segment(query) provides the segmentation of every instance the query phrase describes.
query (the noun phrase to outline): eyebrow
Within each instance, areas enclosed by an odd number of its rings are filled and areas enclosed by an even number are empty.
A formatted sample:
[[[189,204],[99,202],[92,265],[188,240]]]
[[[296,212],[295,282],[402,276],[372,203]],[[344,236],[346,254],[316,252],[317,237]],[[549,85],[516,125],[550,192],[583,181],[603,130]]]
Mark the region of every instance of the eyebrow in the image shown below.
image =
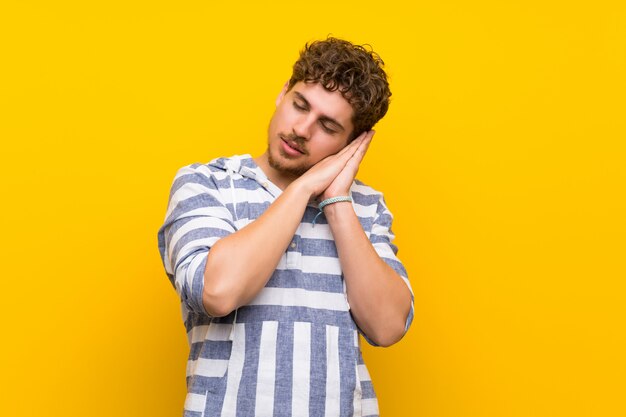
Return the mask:
[[[319,120],[329,123],[333,125],[341,131],[345,131],[345,129],[341,123],[340,123],[336,120],[328,116],[324,115],[322,115]],[[294,95],[304,102],[307,107],[310,107],[310,104],[306,98],[300,93],[296,91],[294,91]]]

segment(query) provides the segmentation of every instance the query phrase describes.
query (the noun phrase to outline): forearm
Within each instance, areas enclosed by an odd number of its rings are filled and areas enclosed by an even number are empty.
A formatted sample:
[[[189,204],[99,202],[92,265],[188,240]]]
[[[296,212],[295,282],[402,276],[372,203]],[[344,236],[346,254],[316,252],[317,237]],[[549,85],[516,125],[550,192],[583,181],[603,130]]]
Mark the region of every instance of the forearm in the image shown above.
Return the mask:
[[[209,251],[204,276],[203,304],[208,313],[213,316],[222,316],[247,303],[265,286],[279,262],[281,257],[292,239],[300,222],[309,199],[309,195],[298,182],[294,182],[280,195],[260,217],[240,230],[219,240]]]
[[[411,300],[410,291],[399,275],[381,259],[365,234],[351,204],[347,203],[335,203],[324,208],[324,212],[332,231],[346,284],[348,299],[353,317],[358,325],[372,341],[381,346],[388,346],[398,341],[404,333],[406,319],[410,309]]]

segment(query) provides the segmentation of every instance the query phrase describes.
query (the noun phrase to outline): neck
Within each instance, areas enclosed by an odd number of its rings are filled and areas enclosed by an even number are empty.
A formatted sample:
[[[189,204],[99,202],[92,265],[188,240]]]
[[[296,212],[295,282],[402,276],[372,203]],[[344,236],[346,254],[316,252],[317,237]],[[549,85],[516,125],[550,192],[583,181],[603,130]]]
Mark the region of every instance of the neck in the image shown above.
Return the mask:
[[[294,175],[290,175],[279,171],[270,166],[267,151],[261,155],[257,157],[253,158],[255,162],[259,167],[265,174],[269,180],[282,190],[284,190],[294,181],[299,177]]]

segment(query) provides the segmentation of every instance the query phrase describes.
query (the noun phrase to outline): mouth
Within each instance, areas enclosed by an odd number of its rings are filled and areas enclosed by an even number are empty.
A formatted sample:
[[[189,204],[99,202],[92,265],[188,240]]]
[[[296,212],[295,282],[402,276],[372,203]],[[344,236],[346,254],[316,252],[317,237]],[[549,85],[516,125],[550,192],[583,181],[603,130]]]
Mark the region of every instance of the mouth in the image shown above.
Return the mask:
[[[284,146],[288,147],[289,149],[294,151],[300,154],[306,154],[306,153],[295,141],[289,140],[282,136],[280,136],[280,137],[284,144]]]

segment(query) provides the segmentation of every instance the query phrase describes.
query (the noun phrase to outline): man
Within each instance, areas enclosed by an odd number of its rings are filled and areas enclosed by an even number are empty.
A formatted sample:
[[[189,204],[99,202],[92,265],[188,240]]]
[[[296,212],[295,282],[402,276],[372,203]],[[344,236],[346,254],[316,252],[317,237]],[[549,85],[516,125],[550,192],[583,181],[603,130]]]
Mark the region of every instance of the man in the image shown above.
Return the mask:
[[[293,74],[277,98],[276,109],[268,128],[268,151],[254,159],[248,155],[216,159],[207,164],[194,164],[180,169],[173,182],[166,219],[158,234],[159,248],[167,274],[181,299],[183,317],[190,343],[184,416],[378,416],[376,397],[359,349],[359,332],[373,345],[388,346],[398,341],[408,329],[413,316],[413,297],[404,267],[396,256],[397,248],[392,244],[391,217],[381,194],[354,178],[374,134],[371,128],[387,111],[390,93],[382,61],[375,52],[340,39],[330,38],[307,45],[294,66]]]

